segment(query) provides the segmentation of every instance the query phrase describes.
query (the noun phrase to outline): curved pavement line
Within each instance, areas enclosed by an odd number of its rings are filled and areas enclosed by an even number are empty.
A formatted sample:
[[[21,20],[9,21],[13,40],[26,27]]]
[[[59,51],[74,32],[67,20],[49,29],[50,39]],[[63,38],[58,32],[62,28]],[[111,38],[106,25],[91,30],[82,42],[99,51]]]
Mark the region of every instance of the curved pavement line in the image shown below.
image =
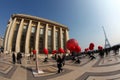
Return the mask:
[[[81,76],[76,79],[77,80],[87,80],[89,76],[104,76],[102,77],[106,76],[110,76],[118,74],[120,74],[120,70],[115,70],[117,71],[105,72],[98,72],[100,73],[96,72],[86,72]]]
[[[89,63],[91,61],[88,61],[82,64],[74,64],[76,63],[70,64],[66,63],[66,65],[78,67],[82,67]]]
[[[89,67],[91,68],[91,64],[92,65],[96,63],[96,60],[92,60],[94,61],[91,61],[87,64],[86,65],[81,67],[77,67],[71,70],[73,70],[73,71],[68,73],[64,75],[59,76],[55,78],[49,79],[50,80],[63,80],[61,79],[68,80],[74,80],[81,75],[83,75],[86,71],[87,73],[88,68],[89,70],[88,66]],[[74,77],[74,75],[75,75],[75,76]]]
[[[107,79],[108,80],[115,80],[118,79],[116,80],[120,79],[120,77],[116,77],[118,78]]]
[[[11,69],[5,74],[4,73],[0,73],[0,76],[2,76],[6,78],[11,78],[15,71],[16,71],[17,67],[18,66],[13,65]]]
[[[99,63],[104,59],[100,59],[91,67],[105,67],[112,66],[120,64],[120,62],[109,64],[99,65]],[[120,56],[116,56],[119,57],[120,59]]]
[[[56,73],[46,76],[34,77],[34,75],[32,73],[32,68],[30,67],[28,67],[27,74],[27,80],[46,80],[58,77],[59,76],[61,76],[67,74],[67,73],[72,72],[72,70],[64,68],[65,71],[60,73],[61,74],[56,74]]]

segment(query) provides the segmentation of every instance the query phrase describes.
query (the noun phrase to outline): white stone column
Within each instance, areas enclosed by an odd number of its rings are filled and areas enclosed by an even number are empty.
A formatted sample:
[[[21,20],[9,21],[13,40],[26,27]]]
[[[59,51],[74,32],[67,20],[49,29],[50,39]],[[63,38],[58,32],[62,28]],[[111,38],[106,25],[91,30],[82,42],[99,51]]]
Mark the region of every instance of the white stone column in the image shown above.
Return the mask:
[[[38,49],[39,41],[39,36],[40,26],[40,22],[38,22],[36,33],[36,38],[35,41],[36,39],[35,44],[36,55],[35,53],[36,61],[36,69],[38,73],[39,69],[38,58],[38,53],[39,53]]]
[[[32,20],[30,20],[27,32],[26,36],[25,47],[25,53],[29,53],[29,46],[30,38],[31,26]]]
[[[69,39],[69,34],[68,30],[64,30],[66,31],[65,34],[66,41],[70,40]]]
[[[48,42],[47,44],[48,40],[48,24],[46,24],[45,33],[45,47],[44,48],[48,49]]]
[[[16,19],[15,17],[13,21],[13,22],[10,28],[10,30],[8,34],[8,43],[7,48],[8,52],[11,52],[12,46],[12,40],[15,27]]]
[[[22,19],[20,24],[17,36],[16,41],[16,50],[14,51],[19,52],[20,52],[20,45],[22,32],[24,19]]]
[[[60,26],[60,40],[59,38],[60,42],[59,40],[60,44],[60,48],[63,48],[63,44],[62,39],[63,37],[62,32],[62,28]]]
[[[4,54],[6,50],[7,51],[8,51],[8,47],[7,49],[8,45],[8,41],[10,30],[12,26],[13,20],[12,22],[12,18],[10,18],[9,23],[8,23],[5,35],[4,42]]]
[[[40,22],[38,22],[36,34],[36,38],[35,41],[36,39],[35,44],[35,49],[38,54],[38,50],[39,40],[39,36],[40,26]]]
[[[55,34],[56,30],[56,26],[53,26],[53,38],[52,36],[53,44],[53,50],[56,50],[56,38]]]

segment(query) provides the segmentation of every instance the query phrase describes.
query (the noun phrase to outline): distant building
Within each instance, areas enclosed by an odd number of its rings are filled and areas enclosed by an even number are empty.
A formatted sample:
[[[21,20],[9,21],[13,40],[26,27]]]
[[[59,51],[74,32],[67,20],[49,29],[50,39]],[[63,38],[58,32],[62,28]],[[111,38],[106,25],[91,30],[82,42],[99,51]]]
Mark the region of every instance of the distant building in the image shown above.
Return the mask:
[[[66,46],[66,42],[69,38],[69,31],[68,27],[65,26],[56,22],[49,20],[33,16],[22,14],[13,14],[11,17],[7,26],[7,28],[5,36],[4,47],[4,51],[11,51],[20,52],[29,53],[34,49],[36,49],[39,53],[43,53],[42,52],[44,48],[48,49],[49,53],[50,52],[53,50],[58,50],[60,48],[66,49],[65,44]]]

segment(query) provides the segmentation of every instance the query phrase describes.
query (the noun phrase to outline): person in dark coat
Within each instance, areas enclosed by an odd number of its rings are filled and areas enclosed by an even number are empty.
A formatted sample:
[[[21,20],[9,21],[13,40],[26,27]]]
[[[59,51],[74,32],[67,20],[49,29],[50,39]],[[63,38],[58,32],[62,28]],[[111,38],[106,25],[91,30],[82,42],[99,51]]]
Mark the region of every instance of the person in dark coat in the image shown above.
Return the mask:
[[[14,52],[12,55],[12,61],[14,65],[16,62],[16,57]]]
[[[105,49],[106,57],[108,56],[108,49],[107,48]]]
[[[101,50],[99,51],[99,55],[102,59],[104,57],[104,53],[103,50]]]
[[[17,53],[17,61],[19,64],[23,64],[21,63],[22,55],[19,51],[19,53]]]
[[[119,54],[119,46],[115,46],[114,45],[113,50],[116,56],[117,55]]]
[[[75,61],[75,53],[74,52],[70,53],[73,55],[71,55],[72,57],[72,61]]]
[[[59,73],[63,70],[62,67],[62,60],[59,54],[57,60],[58,73]]]
[[[81,61],[80,61],[79,57],[77,57],[75,63],[80,64]]]
[[[22,56],[21,52],[20,54],[20,64],[23,64],[21,62]]]

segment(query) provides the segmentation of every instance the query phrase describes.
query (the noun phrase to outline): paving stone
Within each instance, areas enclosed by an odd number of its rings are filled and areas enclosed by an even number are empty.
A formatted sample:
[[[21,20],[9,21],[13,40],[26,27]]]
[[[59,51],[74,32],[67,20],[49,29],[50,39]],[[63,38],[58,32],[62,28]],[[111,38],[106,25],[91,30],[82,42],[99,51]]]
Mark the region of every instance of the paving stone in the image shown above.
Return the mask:
[[[81,62],[80,64],[75,64],[74,62],[70,61],[66,61],[64,68],[63,66],[64,71],[59,74],[57,74],[57,68],[56,64],[57,64],[55,60],[49,59],[50,60],[46,63],[43,62],[44,57],[43,55],[41,59],[40,55],[38,60],[39,68],[45,72],[44,74],[39,74],[35,75],[34,76],[33,71],[35,71],[35,61],[31,60],[28,60],[26,57],[22,59],[22,64],[17,64],[13,65],[11,61],[11,55],[2,55],[2,58],[0,58],[0,80],[120,80],[120,55],[116,55],[112,54],[107,57],[104,57],[102,60],[96,53],[96,59],[92,60],[91,60],[87,57],[81,59],[80,58]]]

